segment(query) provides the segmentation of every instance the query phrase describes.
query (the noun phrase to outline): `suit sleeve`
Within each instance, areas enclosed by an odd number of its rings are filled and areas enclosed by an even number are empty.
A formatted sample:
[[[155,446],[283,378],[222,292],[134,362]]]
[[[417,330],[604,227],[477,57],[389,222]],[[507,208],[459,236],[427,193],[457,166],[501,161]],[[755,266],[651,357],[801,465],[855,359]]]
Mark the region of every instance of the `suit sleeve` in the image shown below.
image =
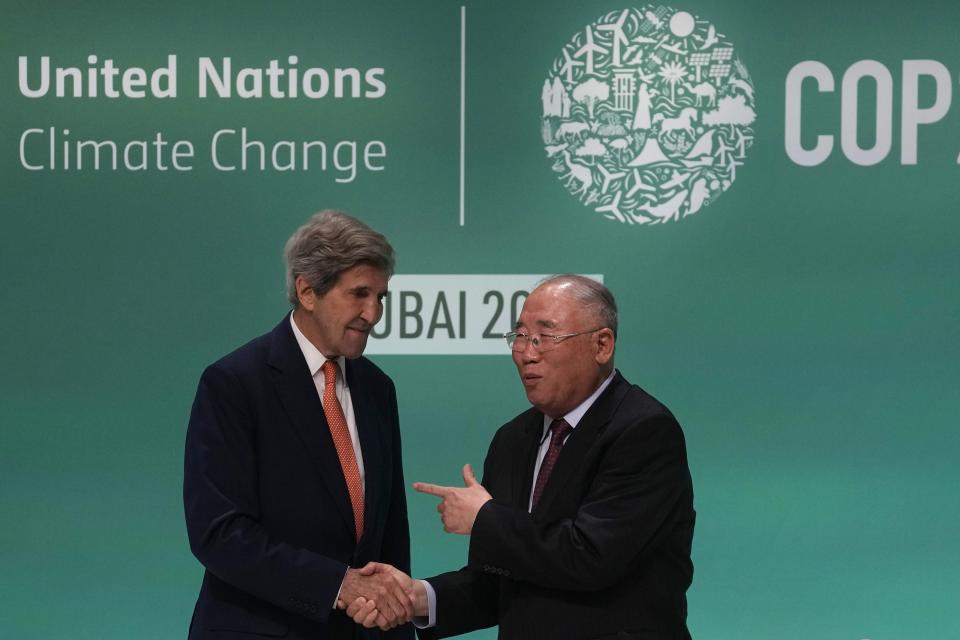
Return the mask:
[[[530,512],[492,499],[481,508],[471,534],[468,566],[478,570],[499,572],[513,580],[525,581],[545,587],[574,591],[594,591],[613,585],[638,566],[646,552],[657,547],[681,515],[684,497],[692,491],[682,431],[672,416],[666,414],[628,425],[607,446],[578,510],[573,517],[554,521],[538,522]]]
[[[449,572],[427,579],[436,592],[437,597],[436,626],[426,629],[418,629],[417,634],[421,640],[430,640],[463,634],[471,631],[490,627],[498,624],[498,608],[499,580],[494,576],[480,574],[466,567],[458,571]]]
[[[221,365],[212,365],[202,374],[189,423],[185,449],[184,500],[187,528],[192,552],[211,573],[220,579],[263,600],[315,620],[325,622],[329,616],[347,568],[344,563],[276,539],[260,524],[254,432],[254,422],[240,381]]]

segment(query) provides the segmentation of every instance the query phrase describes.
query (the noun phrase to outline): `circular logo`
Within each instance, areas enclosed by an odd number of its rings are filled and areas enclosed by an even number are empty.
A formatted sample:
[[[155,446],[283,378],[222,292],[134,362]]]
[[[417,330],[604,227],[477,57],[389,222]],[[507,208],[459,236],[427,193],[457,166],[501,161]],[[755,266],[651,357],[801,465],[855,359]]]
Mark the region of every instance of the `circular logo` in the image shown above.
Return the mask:
[[[732,185],[755,135],[751,126],[756,118],[753,85],[748,71],[732,45],[714,25],[687,12],[657,5],[608,13],[576,34],[563,48],[544,81],[542,93],[542,135],[547,155],[564,186],[585,205],[610,219],[629,224],[653,224],[674,221],[698,213]]]

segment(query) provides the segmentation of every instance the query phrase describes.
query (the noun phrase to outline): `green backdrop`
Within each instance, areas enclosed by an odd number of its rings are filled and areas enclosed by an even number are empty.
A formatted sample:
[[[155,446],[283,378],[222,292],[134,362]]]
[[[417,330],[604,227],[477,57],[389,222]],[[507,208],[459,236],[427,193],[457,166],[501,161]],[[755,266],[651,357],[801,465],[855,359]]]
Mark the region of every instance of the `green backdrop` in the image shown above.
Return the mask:
[[[959,8],[948,2],[805,3],[691,0],[675,6],[717,26],[750,71],[756,98],[755,138],[731,188],[696,215],[660,225],[625,225],[603,218],[565,190],[543,149],[541,87],[561,49],[588,24],[630,5],[602,2],[378,2],[40,3],[3,0],[0,48],[0,158],[3,228],[0,238],[0,474],[0,638],[184,638],[202,570],[188,550],[181,508],[182,443],[197,378],[205,365],[274,325],[286,311],[280,254],[284,240],[312,211],[333,206],[360,216],[394,242],[400,274],[600,274],[620,299],[621,327],[616,362],[625,375],[670,405],[685,428],[696,493],[695,580],[689,594],[691,631],[696,638],[830,640],[960,638],[955,608],[960,590],[957,404],[960,350],[958,108],[919,130],[917,164],[900,162],[903,60],[938,60],[957,94]],[[407,479],[455,484],[462,462],[480,465],[494,430],[527,405],[504,346],[504,355],[373,355],[398,384]],[[199,98],[197,59],[230,57],[235,67],[260,67],[297,54],[300,67],[383,69],[384,95],[378,98]],[[190,139],[197,147],[192,171],[27,170],[19,155],[25,130],[70,129],[72,139]],[[209,140],[215,130],[244,128],[261,140],[383,141],[383,171],[360,170],[350,182],[335,171],[217,171],[209,161]],[[151,71],[177,55],[177,98],[27,97],[19,90],[18,57],[87,69],[90,55]],[[893,150],[875,166],[857,166],[840,150],[841,77],[858,60],[876,60],[891,72]],[[803,144],[812,147],[816,135],[836,136],[831,157],[816,166],[798,166],[785,151],[786,77],[795,64],[822,61],[837,82],[831,94],[803,85]],[[467,539],[443,534],[431,499],[409,492],[415,575],[461,566]],[[466,7],[466,81],[464,225],[459,216],[461,5]],[[876,82],[861,86],[857,138],[865,148],[875,137]],[[919,83],[919,105],[931,106],[943,91],[928,76]],[[42,159],[45,143],[35,134],[27,151]]]

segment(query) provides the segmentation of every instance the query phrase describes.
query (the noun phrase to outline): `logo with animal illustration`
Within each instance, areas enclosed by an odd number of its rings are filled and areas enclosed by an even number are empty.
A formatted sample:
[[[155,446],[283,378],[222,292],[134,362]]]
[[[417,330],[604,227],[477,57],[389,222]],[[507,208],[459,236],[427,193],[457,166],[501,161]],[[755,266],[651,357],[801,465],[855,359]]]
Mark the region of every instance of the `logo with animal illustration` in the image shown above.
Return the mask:
[[[732,185],[754,139],[755,106],[753,85],[748,71],[732,45],[714,25],[687,12],[660,5],[611,12],[574,35],[553,64],[542,88],[542,137],[551,166],[569,192],[596,213],[625,224],[656,224],[675,221],[698,213]]]

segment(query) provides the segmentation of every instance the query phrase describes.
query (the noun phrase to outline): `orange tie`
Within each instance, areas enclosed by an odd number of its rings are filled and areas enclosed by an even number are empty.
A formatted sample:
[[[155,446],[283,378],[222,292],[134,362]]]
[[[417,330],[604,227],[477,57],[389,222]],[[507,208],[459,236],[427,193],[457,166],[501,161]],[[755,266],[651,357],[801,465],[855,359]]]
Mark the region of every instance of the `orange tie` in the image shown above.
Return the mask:
[[[334,360],[326,360],[322,367],[325,378],[323,397],[323,409],[343,472],[353,509],[357,541],[363,533],[363,518],[364,504],[363,487],[356,457],[354,451],[350,434],[342,408],[336,395],[336,380],[339,368]]]

